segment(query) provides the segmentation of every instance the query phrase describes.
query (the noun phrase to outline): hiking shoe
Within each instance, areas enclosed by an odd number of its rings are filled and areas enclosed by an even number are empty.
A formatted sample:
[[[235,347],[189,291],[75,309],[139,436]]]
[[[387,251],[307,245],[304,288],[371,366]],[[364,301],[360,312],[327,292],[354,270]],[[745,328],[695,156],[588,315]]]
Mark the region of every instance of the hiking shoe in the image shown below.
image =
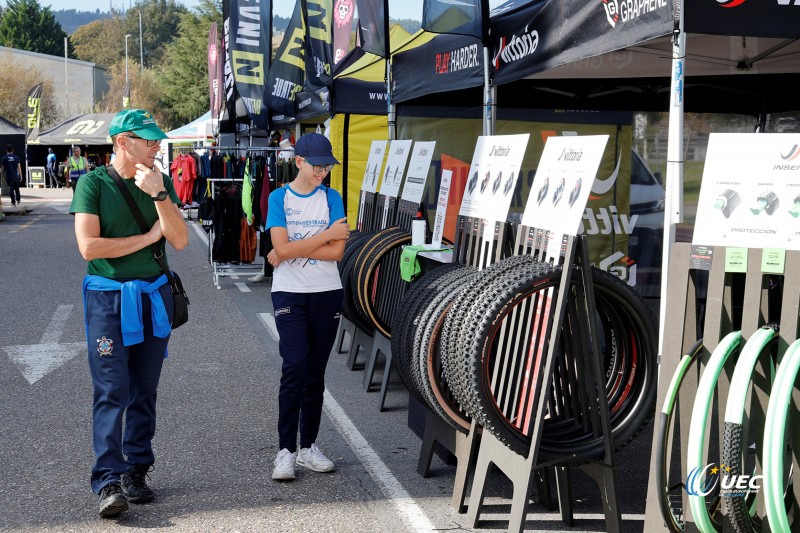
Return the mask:
[[[154,500],[154,491],[146,484],[146,477],[150,467],[149,465],[139,465],[131,467],[129,471],[122,476],[122,483],[129,502],[138,504],[150,502]]]
[[[297,454],[296,452],[291,452],[286,448],[279,451],[274,461],[274,468],[272,474],[272,479],[277,480],[287,481],[295,479],[295,471],[294,467]]]
[[[104,518],[115,518],[128,509],[128,500],[123,492],[120,482],[111,482],[102,488],[99,496],[100,498],[99,515]]]
[[[296,464],[310,469],[316,472],[331,472],[335,470],[334,463],[328,459],[313,442],[309,448],[301,448],[297,455]]]

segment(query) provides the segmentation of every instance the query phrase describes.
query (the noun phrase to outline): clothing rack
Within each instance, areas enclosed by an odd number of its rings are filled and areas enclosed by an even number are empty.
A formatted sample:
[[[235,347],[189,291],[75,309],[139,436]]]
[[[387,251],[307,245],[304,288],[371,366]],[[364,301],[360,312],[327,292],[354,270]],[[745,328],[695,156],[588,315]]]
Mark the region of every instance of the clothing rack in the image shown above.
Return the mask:
[[[212,249],[216,229],[213,226],[207,235],[208,239],[208,257],[213,269],[213,279],[215,287],[219,290],[221,289],[220,280],[221,277],[235,277],[241,275],[251,275],[259,273],[263,270],[263,265],[254,263],[246,264],[242,264],[235,266],[231,263],[214,261]],[[207,180],[211,185],[211,195],[212,201],[216,199],[216,189],[215,184],[220,183],[243,183],[244,180],[239,178],[210,178]]]

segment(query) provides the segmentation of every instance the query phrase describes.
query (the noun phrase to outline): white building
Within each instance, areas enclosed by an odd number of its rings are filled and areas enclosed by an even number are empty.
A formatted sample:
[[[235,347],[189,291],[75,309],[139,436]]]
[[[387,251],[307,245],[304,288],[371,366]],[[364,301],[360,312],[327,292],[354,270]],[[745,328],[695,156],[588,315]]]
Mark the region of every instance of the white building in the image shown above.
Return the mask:
[[[94,112],[96,103],[98,103],[109,89],[109,78],[105,68],[94,63],[22,50],[0,46],[0,56],[10,55],[12,62],[34,67],[41,72],[45,79],[49,78],[52,82],[55,92],[55,97],[66,118],[76,115]]]

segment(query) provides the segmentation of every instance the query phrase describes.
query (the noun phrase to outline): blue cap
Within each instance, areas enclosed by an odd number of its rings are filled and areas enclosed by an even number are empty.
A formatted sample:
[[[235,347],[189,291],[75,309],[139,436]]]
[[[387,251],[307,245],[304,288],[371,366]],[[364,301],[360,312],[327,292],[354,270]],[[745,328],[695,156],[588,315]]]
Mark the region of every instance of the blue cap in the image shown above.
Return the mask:
[[[320,165],[339,164],[339,161],[332,155],[332,146],[329,140],[323,135],[316,133],[309,133],[303,135],[296,141],[294,149],[295,155],[303,157],[310,165]]]

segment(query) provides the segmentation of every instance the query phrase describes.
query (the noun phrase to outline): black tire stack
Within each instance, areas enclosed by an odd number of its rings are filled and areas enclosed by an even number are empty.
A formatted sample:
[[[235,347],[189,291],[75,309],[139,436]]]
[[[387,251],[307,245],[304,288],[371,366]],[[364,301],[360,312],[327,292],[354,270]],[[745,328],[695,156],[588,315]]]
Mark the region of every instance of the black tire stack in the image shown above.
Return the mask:
[[[494,264],[480,272],[459,264],[437,268],[413,284],[402,300],[392,325],[392,351],[397,359],[400,375],[413,395],[454,428],[466,433],[473,418],[517,453],[526,454],[530,446],[530,399],[522,392],[530,389],[532,359],[526,355],[533,331],[539,337],[549,324],[532,323],[532,308],[555,304],[553,293],[560,281],[561,269],[525,256],[515,256]],[[653,415],[656,391],[656,329],[654,317],[640,297],[632,289],[610,274],[591,268],[597,308],[595,326],[600,347],[601,368],[606,370],[605,394],[608,398],[614,446],[619,449],[636,436]],[[581,340],[570,334],[578,318],[575,306],[568,305],[553,373],[546,420],[540,450],[546,455],[578,454],[589,457],[603,454],[603,438],[586,423],[586,410],[596,406],[596,401],[581,397],[579,384],[582,370],[574,364],[574,355],[582,348]],[[572,275],[572,287],[581,282],[579,270]],[[527,331],[527,336],[514,334],[518,331]]]

